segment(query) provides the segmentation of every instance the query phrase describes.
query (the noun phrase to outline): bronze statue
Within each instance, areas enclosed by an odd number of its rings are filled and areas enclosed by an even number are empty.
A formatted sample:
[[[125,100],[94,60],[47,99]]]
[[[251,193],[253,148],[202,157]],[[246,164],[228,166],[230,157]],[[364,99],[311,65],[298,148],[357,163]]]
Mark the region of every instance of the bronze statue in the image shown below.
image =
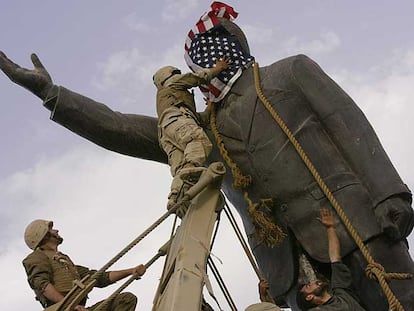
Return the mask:
[[[414,265],[409,253],[406,239],[414,226],[414,214],[411,205],[411,193],[394,168],[370,124],[352,99],[313,61],[305,55],[296,55],[260,68],[261,88],[273,107],[278,111],[303,148],[369,249],[373,258],[389,272],[414,273]],[[329,259],[324,226],[315,224],[320,208],[329,204],[313,177],[283,132],[259,100],[255,90],[252,66],[248,65],[223,99],[216,103],[216,124],[228,152],[243,173],[251,176],[252,181],[247,190],[252,200],[271,199],[271,210],[268,216],[287,234],[282,242],[273,246],[268,246],[257,239],[242,192],[232,189],[232,174],[226,174],[223,184],[224,191],[241,216],[252,250],[265,277],[269,280],[270,292],[279,305],[286,303],[296,311],[295,298],[299,267],[298,254],[303,252],[317,271],[329,274]],[[34,70],[20,68],[0,52],[0,68],[14,82],[26,88],[44,101],[44,106],[52,112],[51,119],[83,137],[109,150],[140,158],[167,163],[167,157],[158,144],[156,118],[141,115],[116,113],[106,106],[53,83],[48,73],[36,56],[32,55]],[[377,282],[367,278],[364,272],[366,262],[345,228],[338,220],[337,232],[341,242],[343,259],[352,272],[354,289],[366,309],[372,311],[388,310],[388,302]],[[408,280],[392,280],[389,284],[405,310],[414,310],[414,279]],[[223,26],[229,34],[237,37],[244,50],[248,52],[247,42],[241,30],[234,23],[222,20]],[[216,145],[207,161],[223,161]],[[208,133],[213,141],[211,129],[207,128]]]

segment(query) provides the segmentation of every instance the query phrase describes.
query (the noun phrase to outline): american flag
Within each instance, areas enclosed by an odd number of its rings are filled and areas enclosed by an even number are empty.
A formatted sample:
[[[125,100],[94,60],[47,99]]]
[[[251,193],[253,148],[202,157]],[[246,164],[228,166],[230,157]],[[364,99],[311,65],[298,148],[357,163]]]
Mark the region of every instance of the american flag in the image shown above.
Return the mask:
[[[188,66],[195,72],[202,70],[204,68],[212,68],[217,60],[226,56],[231,59],[231,64],[229,68],[222,72],[207,85],[200,86],[200,89],[205,97],[213,102],[219,102],[225,96],[242,72],[248,63],[254,60],[254,57],[244,52],[240,44],[235,37],[230,35],[223,26],[221,26],[218,17],[226,18],[231,20],[236,18],[238,14],[234,11],[232,7],[220,2],[214,2],[211,6],[212,10],[204,14],[189,33],[186,39],[185,48],[185,59]]]

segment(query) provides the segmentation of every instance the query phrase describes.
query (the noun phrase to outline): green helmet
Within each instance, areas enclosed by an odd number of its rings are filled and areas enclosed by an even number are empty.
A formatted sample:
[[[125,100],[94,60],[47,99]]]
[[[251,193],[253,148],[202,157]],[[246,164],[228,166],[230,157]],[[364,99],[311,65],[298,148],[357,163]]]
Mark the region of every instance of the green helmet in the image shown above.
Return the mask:
[[[165,66],[156,71],[156,72],[153,76],[153,81],[158,90],[159,89],[160,89],[167,80],[171,77],[176,74],[180,74],[181,72],[179,69],[173,66]]]
[[[35,250],[39,245],[49,231],[50,228],[53,227],[53,223],[54,222],[45,220],[39,219],[33,221],[26,227],[24,235],[25,242],[30,249]]]

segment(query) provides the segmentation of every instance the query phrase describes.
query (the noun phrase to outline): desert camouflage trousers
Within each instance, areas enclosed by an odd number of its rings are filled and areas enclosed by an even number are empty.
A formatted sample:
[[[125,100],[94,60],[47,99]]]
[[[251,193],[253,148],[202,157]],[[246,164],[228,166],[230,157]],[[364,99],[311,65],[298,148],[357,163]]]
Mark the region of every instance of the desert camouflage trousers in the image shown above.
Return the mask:
[[[198,124],[191,112],[181,108],[171,107],[160,116],[158,132],[160,145],[167,154],[170,167],[171,173],[174,178],[171,187],[171,192],[169,197],[177,193],[182,184],[180,176],[182,174],[194,171],[203,166],[212,149],[212,144],[204,131]]]

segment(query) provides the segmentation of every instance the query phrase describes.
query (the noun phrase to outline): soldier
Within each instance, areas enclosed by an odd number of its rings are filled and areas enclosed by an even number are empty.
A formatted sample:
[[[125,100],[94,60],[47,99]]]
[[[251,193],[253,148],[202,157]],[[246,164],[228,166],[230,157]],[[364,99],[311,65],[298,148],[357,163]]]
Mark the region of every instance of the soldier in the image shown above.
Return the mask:
[[[158,118],[158,132],[160,145],[167,154],[173,180],[171,187],[171,191],[168,197],[169,201],[167,207],[171,208],[176,201],[179,192],[183,183],[184,175],[199,172],[201,167],[210,153],[212,148],[212,144],[201,126],[208,124],[209,116],[209,112],[208,108],[202,113],[197,113],[194,98],[194,94],[187,91],[191,88],[202,85],[208,84],[210,80],[216,76],[222,71],[228,68],[230,61],[227,57],[216,61],[216,66],[209,69],[204,69],[196,73],[190,73],[182,74],[178,68],[171,66],[166,66],[159,69],[153,76],[153,81],[157,89],[156,105]]]
[[[45,220],[35,220],[26,227],[24,236],[27,246],[34,251],[23,260],[23,265],[27,274],[30,287],[34,290],[36,297],[45,309],[64,299],[64,297],[71,289],[75,280],[80,280],[88,274],[95,272],[85,267],[75,265],[68,256],[58,251],[58,246],[63,242],[63,238],[59,235],[58,230],[53,228],[53,222]],[[131,275],[141,276],[145,273],[146,268],[143,264],[136,267],[123,270],[106,272],[99,277],[95,285],[97,287],[105,287],[119,280]],[[106,311],[134,311],[137,301],[136,296],[131,293],[121,293],[110,303]],[[85,306],[87,297],[73,309],[76,311],[95,310],[99,303],[87,308]]]
[[[321,215],[320,222],[326,227],[328,238],[329,255],[332,269],[331,278],[331,286],[332,294],[329,290],[329,283],[321,279],[299,286],[299,290],[297,294],[297,303],[301,310],[340,310],[361,311],[365,310],[359,304],[349,287],[350,287],[352,280],[350,271],[346,265],[341,262],[340,243],[335,228],[335,220],[330,210],[324,208],[320,210]]]

